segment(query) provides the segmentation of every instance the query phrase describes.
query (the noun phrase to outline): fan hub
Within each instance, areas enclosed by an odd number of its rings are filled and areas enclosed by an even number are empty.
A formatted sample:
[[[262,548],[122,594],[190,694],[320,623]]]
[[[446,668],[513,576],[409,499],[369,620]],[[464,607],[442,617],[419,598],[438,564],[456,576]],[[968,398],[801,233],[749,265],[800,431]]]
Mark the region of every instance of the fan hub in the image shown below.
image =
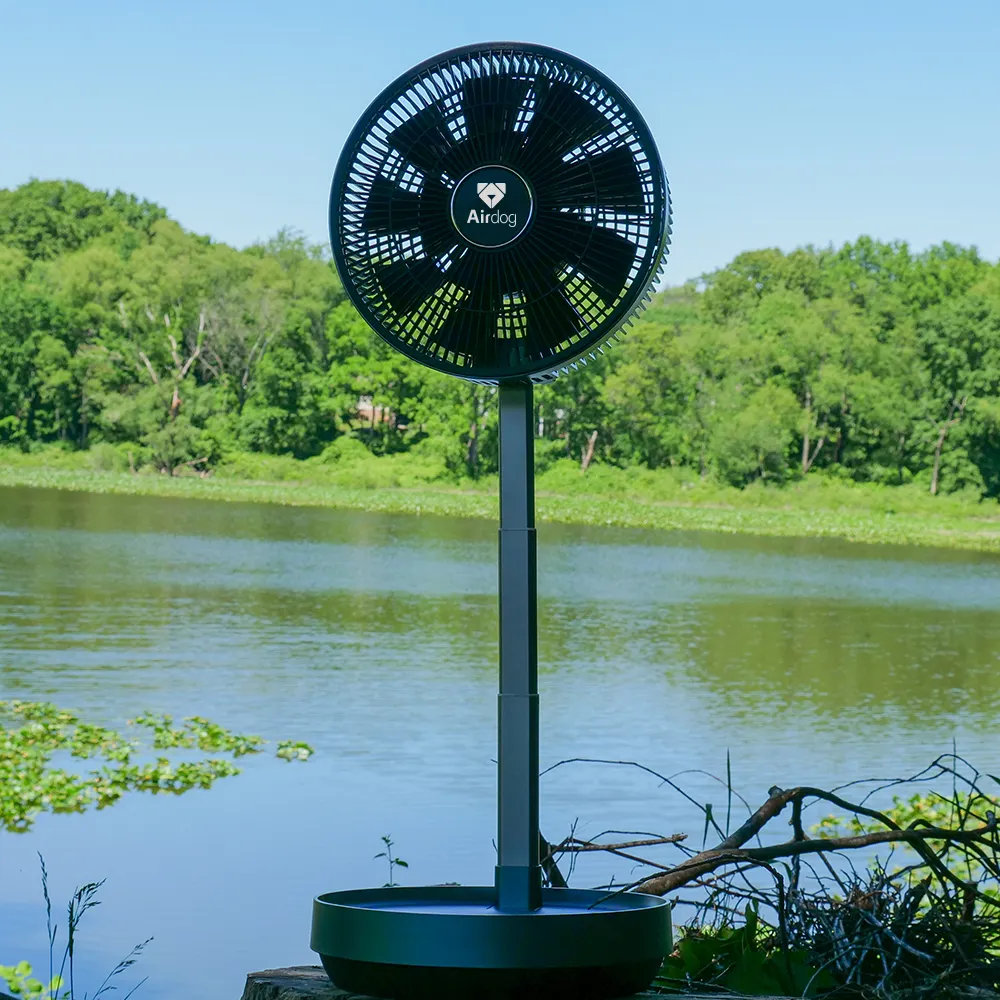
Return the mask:
[[[498,165],[488,165],[471,170],[455,185],[450,201],[451,222],[464,240],[476,247],[492,249],[508,246],[525,233],[531,224],[534,212],[534,202],[531,190],[521,175],[509,168]]]

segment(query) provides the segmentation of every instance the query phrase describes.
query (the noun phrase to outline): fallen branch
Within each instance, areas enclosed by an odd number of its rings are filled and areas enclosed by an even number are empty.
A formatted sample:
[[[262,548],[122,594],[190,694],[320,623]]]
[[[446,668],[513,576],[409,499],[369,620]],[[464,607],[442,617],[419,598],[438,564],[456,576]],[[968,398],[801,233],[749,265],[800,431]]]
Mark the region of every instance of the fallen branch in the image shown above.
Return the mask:
[[[588,841],[571,834],[548,851],[547,861],[554,869],[555,856],[575,857],[601,851],[653,869],[629,885],[605,884],[606,899],[631,890],[663,896],[685,887],[701,889],[707,898],[697,900],[671,895],[671,902],[698,907],[694,922],[682,933],[696,943],[674,955],[673,978],[694,975],[688,965],[696,955],[714,955],[697,974],[699,982],[719,984],[737,968],[742,951],[725,943],[734,940],[779,964],[796,991],[803,961],[817,985],[832,975],[839,986],[874,989],[879,1000],[970,995],[950,991],[1000,986],[1000,837],[997,800],[980,790],[980,778],[1000,784],[1000,778],[981,774],[955,754],[940,757],[927,769],[909,778],[852,782],[833,792],[812,786],[770,787],[767,797],[734,832],[722,834],[709,804],[700,805],[669,778],[643,765],[622,761],[664,781],[704,813],[706,834],[714,828],[719,835],[716,845],[696,852],[683,845],[684,834],[666,836],[628,831],[605,831]],[[826,836],[807,834],[802,817],[806,806],[826,802],[854,817],[856,828]],[[952,797],[935,792],[900,801],[885,813],[867,804],[876,792],[951,775]],[[850,860],[852,852],[898,843],[915,851],[920,860],[890,869],[884,859],[868,859],[859,871]],[[791,838],[775,844],[761,843],[761,831],[791,804]],[[673,843],[687,856],[673,865],[639,855],[643,848]],[[855,803],[837,792],[861,785],[880,785]],[[749,928],[753,911],[752,937],[737,938],[733,929],[744,917]],[[751,876],[754,868],[765,868],[774,880],[773,887]],[[807,874],[819,891],[805,891],[798,883]],[[727,770],[726,793],[734,794]],[[709,925],[698,918],[712,912]]]
[[[764,862],[821,852],[858,849],[875,845],[896,842],[910,844],[938,874],[964,890],[969,885],[945,867],[926,843],[931,840],[972,845],[997,831],[996,819],[992,815],[983,826],[969,830],[942,829],[921,824],[920,828],[902,829],[883,813],[845,800],[824,790],[806,786],[785,790],[775,787],[770,788],[768,800],[736,831],[711,850],[703,851],[661,875],[635,883],[639,892],[661,895],[713,871],[720,866],[740,860]],[[850,811],[875,819],[886,826],[887,830],[851,837],[794,840],[768,847],[741,849],[746,842],[759,832],[766,822],[779,814],[788,803],[808,797],[817,798],[832,802]]]

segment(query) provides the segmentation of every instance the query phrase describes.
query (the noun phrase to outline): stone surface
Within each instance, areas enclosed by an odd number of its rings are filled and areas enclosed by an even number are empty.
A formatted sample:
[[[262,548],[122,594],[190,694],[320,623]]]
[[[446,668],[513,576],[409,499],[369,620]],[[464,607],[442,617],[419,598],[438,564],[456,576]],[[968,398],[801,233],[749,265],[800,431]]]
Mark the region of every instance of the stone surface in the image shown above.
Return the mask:
[[[334,987],[321,966],[306,966],[262,971],[248,975],[242,1000],[368,1000],[358,995],[346,992]],[[684,1000],[685,996],[692,1000],[727,1000],[752,1000],[729,993],[728,994],[700,995],[670,994],[671,1000]],[[635,996],[634,1000],[664,1000],[668,995],[649,992]],[[782,998],[757,996],[753,1000],[782,1000]]]
[[[262,971],[248,975],[242,1000],[349,1000],[353,995],[338,989],[331,983],[324,969],[320,966],[305,966]]]

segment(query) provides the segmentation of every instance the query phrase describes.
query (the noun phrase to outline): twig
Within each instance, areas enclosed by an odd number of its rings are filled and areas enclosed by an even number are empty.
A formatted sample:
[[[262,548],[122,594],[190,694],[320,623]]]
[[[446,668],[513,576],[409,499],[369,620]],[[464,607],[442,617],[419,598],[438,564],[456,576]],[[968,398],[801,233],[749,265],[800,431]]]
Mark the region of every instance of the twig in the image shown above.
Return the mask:
[[[612,851],[619,851],[637,847],[654,846],[679,842],[687,838],[687,833],[679,833],[668,836],[610,844],[603,844],[590,841],[579,840],[574,837],[567,838],[559,846],[559,850],[563,852]]]

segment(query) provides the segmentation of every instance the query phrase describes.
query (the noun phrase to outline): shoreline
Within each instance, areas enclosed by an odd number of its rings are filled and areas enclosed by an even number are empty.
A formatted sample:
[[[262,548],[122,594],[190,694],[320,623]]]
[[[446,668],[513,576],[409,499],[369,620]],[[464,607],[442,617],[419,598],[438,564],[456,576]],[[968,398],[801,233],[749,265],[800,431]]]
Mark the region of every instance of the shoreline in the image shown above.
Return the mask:
[[[675,531],[699,531],[779,537],[832,538],[877,545],[911,545],[1000,553],[1000,509],[994,517],[983,516],[887,512],[859,509],[754,505],[698,504],[539,491],[536,501],[538,522]],[[495,492],[426,487],[387,487],[351,488],[305,481],[264,481],[218,478],[176,477],[78,470],[0,467],[0,487],[42,488],[115,495],[151,496],[407,514],[496,519],[499,506]]]

